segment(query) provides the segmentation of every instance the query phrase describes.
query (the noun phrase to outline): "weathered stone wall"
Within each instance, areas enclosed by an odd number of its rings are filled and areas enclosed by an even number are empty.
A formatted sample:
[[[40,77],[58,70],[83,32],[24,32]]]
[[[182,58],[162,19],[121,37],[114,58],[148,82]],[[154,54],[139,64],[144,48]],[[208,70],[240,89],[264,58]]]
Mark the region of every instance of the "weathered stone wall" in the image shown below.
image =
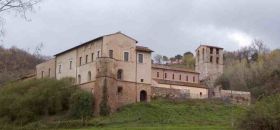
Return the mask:
[[[214,80],[218,77],[217,76],[223,73],[223,49],[218,47],[209,46],[205,45],[201,45],[196,51],[196,65],[195,70],[200,73],[200,80],[203,80],[210,77],[212,79],[210,80]],[[210,52],[210,48],[214,48],[213,49],[212,55]],[[210,57],[212,57],[212,62],[210,62]],[[218,64],[217,62],[217,58],[219,58]],[[217,55],[217,51],[219,51],[219,52]]]
[[[221,90],[220,95],[221,93],[221,98],[231,100],[232,102],[233,103],[238,104],[242,104],[249,105],[251,101],[251,93],[249,92],[240,91],[226,90]]]
[[[50,59],[52,60],[49,60],[36,66],[36,77],[37,79],[49,77],[47,78],[55,78],[55,59]]]
[[[172,99],[180,99],[178,100],[189,99],[190,97],[190,92],[188,90],[184,90],[183,88],[183,90],[170,88],[154,87],[152,87],[152,98],[156,98],[158,97]]]

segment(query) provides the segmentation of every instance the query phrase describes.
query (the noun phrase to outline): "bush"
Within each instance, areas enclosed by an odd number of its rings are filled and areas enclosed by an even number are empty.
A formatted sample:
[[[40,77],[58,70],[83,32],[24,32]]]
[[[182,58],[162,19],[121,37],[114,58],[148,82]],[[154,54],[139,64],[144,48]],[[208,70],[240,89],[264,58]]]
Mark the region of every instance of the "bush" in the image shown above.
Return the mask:
[[[85,91],[79,90],[72,94],[70,100],[71,100],[70,105],[70,113],[72,117],[80,118],[84,119],[91,116],[92,114],[93,106],[92,108],[93,101],[93,97],[91,93]]]
[[[239,129],[250,130],[279,130],[280,126],[280,94],[272,96],[263,99],[255,104],[255,105],[250,107],[247,111],[246,114],[241,117],[241,119],[239,119],[238,125]]]
[[[0,116],[1,122],[20,124],[23,125],[33,121],[35,121],[47,116],[53,115],[69,110],[70,96],[76,91],[80,89],[73,85],[70,79],[57,80],[53,79],[41,79],[39,80],[35,80],[25,81],[13,83],[6,85],[0,89]]]

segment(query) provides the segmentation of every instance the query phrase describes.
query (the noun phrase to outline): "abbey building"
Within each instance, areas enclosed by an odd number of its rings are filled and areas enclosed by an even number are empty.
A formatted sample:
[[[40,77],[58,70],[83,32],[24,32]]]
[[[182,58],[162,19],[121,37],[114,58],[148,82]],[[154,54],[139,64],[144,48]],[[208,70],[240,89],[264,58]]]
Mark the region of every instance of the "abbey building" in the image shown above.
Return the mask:
[[[100,108],[99,107],[105,89],[108,99],[108,104],[110,107],[112,112],[116,111],[121,106],[137,102],[148,102],[157,97],[166,97],[171,98],[186,99],[190,98],[195,99],[204,99],[214,95],[215,96],[221,96],[223,95],[221,91],[209,91],[210,87],[202,82],[206,80],[211,81],[215,80],[219,75],[223,73],[223,48],[205,45],[200,45],[196,51],[196,70],[190,70],[172,67],[165,65],[160,65],[152,64],[151,55],[153,51],[147,47],[139,46],[137,45],[138,41],[131,37],[119,32],[116,33],[102,36],[77,46],[56,54],[53,59],[50,60],[36,66],[36,78],[52,78],[61,79],[67,77],[71,77],[76,79],[76,84],[80,86],[81,88],[90,92],[95,96],[95,110],[97,114]]]

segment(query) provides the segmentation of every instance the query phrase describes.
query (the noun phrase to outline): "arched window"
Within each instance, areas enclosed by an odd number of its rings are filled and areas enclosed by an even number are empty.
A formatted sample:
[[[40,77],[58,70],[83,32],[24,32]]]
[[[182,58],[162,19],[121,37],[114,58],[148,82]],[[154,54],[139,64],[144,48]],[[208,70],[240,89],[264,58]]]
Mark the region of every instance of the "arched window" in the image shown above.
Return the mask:
[[[91,77],[91,71],[89,71],[88,74],[88,82],[92,80]]]
[[[120,68],[117,72],[117,79],[121,80],[123,77],[123,70],[121,69]]]
[[[81,84],[81,75],[78,75],[78,84]]]

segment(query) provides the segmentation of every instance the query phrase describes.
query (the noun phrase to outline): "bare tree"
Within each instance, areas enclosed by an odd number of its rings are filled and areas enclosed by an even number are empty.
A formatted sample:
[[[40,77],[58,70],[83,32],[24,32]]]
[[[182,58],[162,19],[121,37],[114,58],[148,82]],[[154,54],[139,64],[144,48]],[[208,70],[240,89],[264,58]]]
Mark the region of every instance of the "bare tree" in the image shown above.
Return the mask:
[[[14,13],[18,14],[24,18],[25,19],[27,19],[26,14],[28,11],[32,11],[34,7],[37,3],[41,2],[43,0],[0,0],[0,19],[1,29],[0,31],[2,35],[4,33],[3,29],[3,25],[5,20],[4,15],[6,13]]]
[[[163,60],[163,56],[159,54],[156,54],[154,57],[154,63],[158,64],[162,64]]]

